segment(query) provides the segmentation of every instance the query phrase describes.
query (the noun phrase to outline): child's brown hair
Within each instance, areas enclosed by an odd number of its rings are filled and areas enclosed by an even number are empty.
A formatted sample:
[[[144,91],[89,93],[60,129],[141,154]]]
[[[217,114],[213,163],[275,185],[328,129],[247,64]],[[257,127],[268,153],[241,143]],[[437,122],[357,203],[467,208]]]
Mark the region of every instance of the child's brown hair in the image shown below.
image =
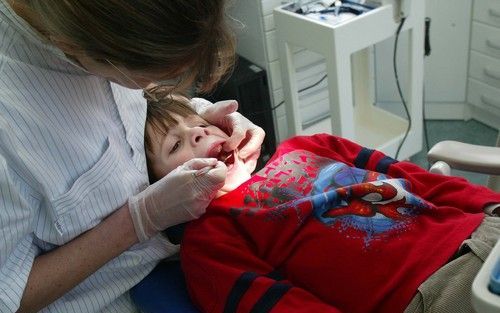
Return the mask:
[[[151,136],[152,132],[165,136],[171,128],[179,123],[171,114],[176,114],[184,118],[193,115],[197,115],[196,111],[191,106],[187,97],[180,94],[172,94],[168,87],[163,88],[159,85],[158,87],[150,88],[144,95],[147,101],[147,106],[145,136],[144,144],[145,143],[146,158],[150,182],[152,183],[158,179],[153,174],[150,170],[151,166],[150,161],[149,154],[153,153],[152,148],[153,145]]]

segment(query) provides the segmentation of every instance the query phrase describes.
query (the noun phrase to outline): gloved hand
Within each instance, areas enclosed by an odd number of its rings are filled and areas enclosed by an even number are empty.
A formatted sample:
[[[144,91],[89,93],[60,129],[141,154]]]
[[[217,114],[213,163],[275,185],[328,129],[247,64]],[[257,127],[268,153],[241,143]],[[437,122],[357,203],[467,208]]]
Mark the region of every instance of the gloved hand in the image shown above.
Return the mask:
[[[232,151],[238,148],[239,152],[239,156],[243,162],[248,173],[252,173],[255,169],[265,135],[264,129],[256,125],[235,110],[239,109],[237,101],[233,100],[220,101],[212,104],[206,100],[199,98],[193,98],[192,102],[195,109],[205,120],[229,132],[230,137],[223,147],[224,151]]]
[[[128,200],[129,209],[137,236],[141,242],[146,240],[168,227],[198,218],[205,213],[206,208],[217,192],[224,184],[227,172],[226,165],[214,158],[202,158],[193,159],[178,167],[167,175],[138,194]]]

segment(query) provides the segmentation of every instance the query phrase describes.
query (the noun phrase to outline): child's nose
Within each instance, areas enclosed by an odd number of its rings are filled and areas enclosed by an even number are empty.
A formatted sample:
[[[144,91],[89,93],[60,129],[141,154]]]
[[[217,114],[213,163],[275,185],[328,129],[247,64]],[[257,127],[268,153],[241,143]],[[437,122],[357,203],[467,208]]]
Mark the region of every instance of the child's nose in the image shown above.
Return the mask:
[[[204,137],[208,136],[208,131],[206,128],[202,127],[196,127],[192,128],[192,133],[191,140],[193,145],[195,145],[199,143]]]

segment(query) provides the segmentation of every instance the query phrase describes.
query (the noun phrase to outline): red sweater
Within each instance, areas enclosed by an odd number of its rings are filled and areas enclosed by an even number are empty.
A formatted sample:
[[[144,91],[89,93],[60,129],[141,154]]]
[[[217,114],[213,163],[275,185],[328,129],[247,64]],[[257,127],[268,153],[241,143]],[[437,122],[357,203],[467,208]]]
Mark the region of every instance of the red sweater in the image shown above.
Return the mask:
[[[348,312],[402,312],[415,294],[418,286],[447,262],[461,244],[477,227],[483,219],[482,209],[488,204],[500,202],[500,196],[484,187],[472,185],[460,178],[432,174],[409,162],[398,162],[377,151],[367,149],[345,139],[323,134],[310,137],[296,137],[284,142],[267,165],[248,181],[232,192],[213,201],[205,215],[187,226],[181,247],[181,261],[190,294],[195,304],[204,312]]]

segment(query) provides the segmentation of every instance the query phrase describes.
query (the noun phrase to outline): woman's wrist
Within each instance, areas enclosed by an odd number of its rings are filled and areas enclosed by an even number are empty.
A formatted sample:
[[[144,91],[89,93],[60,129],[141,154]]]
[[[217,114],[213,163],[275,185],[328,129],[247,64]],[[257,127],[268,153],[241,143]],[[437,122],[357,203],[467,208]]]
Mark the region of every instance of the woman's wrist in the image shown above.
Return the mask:
[[[139,241],[135,230],[128,206],[128,203],[126,203],[102,222],[105,232],[109,233],[111,237],[115,236],[123,240],[117,240],[121,248],[122,252],[126,250],[131,246]]]

